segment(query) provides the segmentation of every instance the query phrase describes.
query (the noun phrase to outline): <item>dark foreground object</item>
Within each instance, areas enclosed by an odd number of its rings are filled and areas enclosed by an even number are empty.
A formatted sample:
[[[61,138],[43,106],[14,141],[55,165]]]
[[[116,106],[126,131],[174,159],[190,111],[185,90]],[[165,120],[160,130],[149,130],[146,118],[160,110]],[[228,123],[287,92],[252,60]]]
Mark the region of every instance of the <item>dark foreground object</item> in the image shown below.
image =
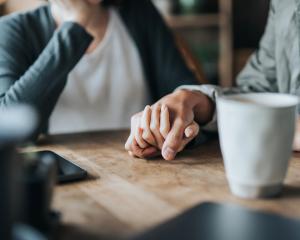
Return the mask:
[[[300,220],[294,220],[271,214],[254,211],[241,207],[233,205],[228,205],[212,203],[204,203],[193,208],[173,219],[133,239],[136,240],[148,240],[152,239],[159,240],[168,240],[166,239],[179,240],[185,239],[194,240],[254,240],[252,239],[259,240],[300,240]]]

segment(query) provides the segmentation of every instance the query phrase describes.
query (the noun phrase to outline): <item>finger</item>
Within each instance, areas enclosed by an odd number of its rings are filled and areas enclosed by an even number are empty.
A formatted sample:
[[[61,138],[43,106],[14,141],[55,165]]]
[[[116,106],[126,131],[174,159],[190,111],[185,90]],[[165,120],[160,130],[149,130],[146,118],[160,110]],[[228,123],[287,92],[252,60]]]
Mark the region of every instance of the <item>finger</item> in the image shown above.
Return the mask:
[[[160,117],[160,132],[164,139],[166,139],[168,134],[170,130],[170,119],[168,107],[166,105],[162,105]]]
[[[186,127],[184,123],[181,119],[177,119],[174,123],[171,130],[166,139],[163,146],[162,152],[162,156],[163,156],[165,160],[173,160],[180,149],[182,144],[185,128]]]
[[[134,153],[132,151],[128,151],[128,154],[133,157],[135,157]]]
[[[146,106],[143,112],[142,120],[141,125],[143,129],[143,131],[142,138],[148,143],[153,146],[156,146],[156,142],[154,137],[151,132],[150,126],[151,122],[151,108],[150,106]]]
[[[134,138],[132,148],[132,152],[133,156],[140,158],[150,158],[155,156],[159,154],[159,153],[158,149],[154,147],[150,147],[143,149],[138,146],[138,144]]]
[[[195,122],[192,123],[192,124],[188,126],[185,130],[185,134],[183,135],[185,135],[182,142],[181,147],[180,147],[178,152],[180,152],[185,148],[187,144],[191,142],[199,133],[200,129],[199,125]],[[189,132],[188,134],[186,133],[187,131]]]
[[[138,126],[137,130],[135,132],[135,139],[137,142],[140,148],[146,148],[150,145],[143,139],[142,134],[143,136],[143,129]]]
[[[141,135],[142,135],[140,128],[140,122],[141,114],[135,114],[131,119],[131,134],[133,134],[133,138],[135,138],[141,148],[144,148],[148,146],[148,144],[143,140]]]
[[[151,120],[150,127],[151,131],[155,138],[156,144],[156,145],[159,149],[163,149],[162,148],[164,142],[164,139],[160,132],[160,120],[161,106],[159,105],[157,105],[153,107],[151,114]]]
[[[131,151],[132,150],[131,147],[133,140],[133,136],[131,133],[127,140],[125,144],[125,148],[127,151]]]
[[[198,124],[194,121],[193,121],[191,125],[188,126],[185,130],[184,134],[186,138],[193,138],[197,136],[199,132],[200,128]]]

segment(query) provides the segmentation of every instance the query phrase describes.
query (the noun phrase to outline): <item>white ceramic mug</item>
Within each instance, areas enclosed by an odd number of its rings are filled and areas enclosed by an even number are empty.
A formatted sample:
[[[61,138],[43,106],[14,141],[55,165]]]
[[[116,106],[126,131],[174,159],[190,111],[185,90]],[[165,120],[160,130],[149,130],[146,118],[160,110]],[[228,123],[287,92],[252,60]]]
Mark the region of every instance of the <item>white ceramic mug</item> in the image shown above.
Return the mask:
[[[241,94],[218,97],[217,102],[218,125],[219,131],[221,148],[224,160],[226,173],[232,194],[244,198],[272,197],[280,193],[287,170],[290,157],[291,157],[295,126],[298,97],[290,95],[271,93],[251,93],[249,94]]]

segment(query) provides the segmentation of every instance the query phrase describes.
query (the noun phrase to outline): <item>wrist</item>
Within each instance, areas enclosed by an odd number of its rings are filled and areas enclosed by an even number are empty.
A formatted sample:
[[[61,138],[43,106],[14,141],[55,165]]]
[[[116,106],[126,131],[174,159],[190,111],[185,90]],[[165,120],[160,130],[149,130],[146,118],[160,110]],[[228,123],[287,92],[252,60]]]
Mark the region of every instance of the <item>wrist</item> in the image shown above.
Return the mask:
[[[181,96],[183,102],[186,107],[187,108],[192,109],[194,114],[194,120],[200,125],[204,125],[210,122],[213,118],[215,110],[215,103],[206,95],[199,91],[189,90],[185,89],[176,90],[178,91],[178,92]]]
[[[199,91],[187,90],[190,92],[189,97],[191,102],[191,106],[193,107],[194,118],[196,122],[200,125],[204,125],[210,122],[213,118],[215,110],[215,103],[206,95]]]
[[[198,91],[195,93],[199,95],[198,101],[194,108],[195,121],[199,124],[202,125],[204,125],[212,121],[214,115],[215,109],[215,102],[210,98],[206,95]]]

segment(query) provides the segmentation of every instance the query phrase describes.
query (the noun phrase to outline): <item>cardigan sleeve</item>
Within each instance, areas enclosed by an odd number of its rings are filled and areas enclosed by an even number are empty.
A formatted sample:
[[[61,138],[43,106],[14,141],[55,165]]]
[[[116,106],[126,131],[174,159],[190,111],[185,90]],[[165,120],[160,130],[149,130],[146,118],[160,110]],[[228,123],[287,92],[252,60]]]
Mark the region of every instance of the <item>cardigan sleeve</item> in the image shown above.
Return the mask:
[[[19,20],[18,15],[1,19],[0,24],[1,33],[0,38],[0,108],[4,108],[17,104],[27,104],[32,106],[36,109],[40,116],[40,122],[39,131],[44,128],[59,96],[65,84],[67,74],[73,68],[83,55],[93,39],[80,25],[69,22],[65,23],[55,31],[52,37],[48,43],[33,62],[30,62],[30,54],[34,55],[31,48],[27,46],[30,40],[24,37],[28,35],[33,38],[37,38],[36,33],[31,33],[30,24]]]
[[[121,15],[138,47],[144,65],[144,69],[153,98],[154,102],[158,100],[162,97],[172,92],[181,85],[186,84],[198,84],[195,76],[190,70],[184,60],[177,46],[174,35],[165,22],[153,4],[151,0],[124,0],[124,3],[121,9]]]
[[[194,75],[189,69],[184,59],[177,46],[174,34],[171,31],[164,21],[163,19],[154,6],[151,1],[145,1],[148,9],[147,14],[147,18],[150,24],[147,25],[148,43],[151,55],[153,70],[155,72],[156,80],[155,84],[159,92],[159,97],[162,97],[169,93],[173,92],[178,86],[185,84],[198,84]]]

